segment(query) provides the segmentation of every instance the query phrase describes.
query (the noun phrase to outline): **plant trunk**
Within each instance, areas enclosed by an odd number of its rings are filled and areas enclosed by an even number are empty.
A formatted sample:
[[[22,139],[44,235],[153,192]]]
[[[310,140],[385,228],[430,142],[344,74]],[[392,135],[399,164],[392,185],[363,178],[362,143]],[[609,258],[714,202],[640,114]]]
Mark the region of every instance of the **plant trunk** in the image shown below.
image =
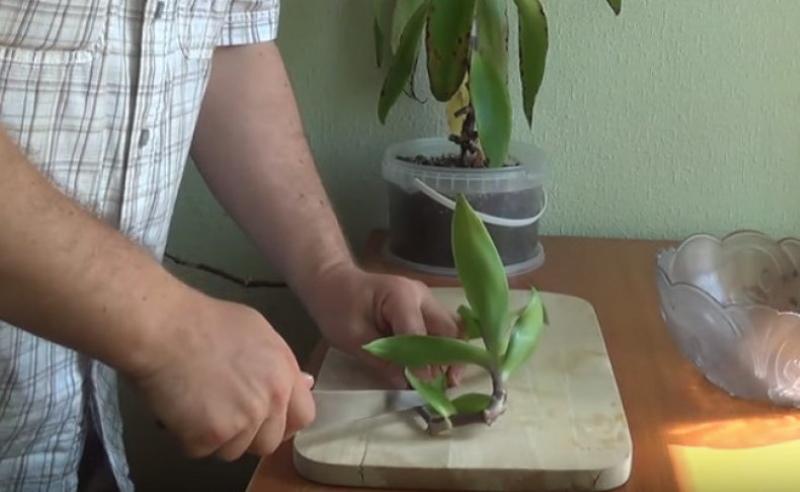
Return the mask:
[[[475,127],[476,123],[474,108],[471,102],[468,105],[460,109],[455,116],[465,116],[460,135],[451,135],[450,140],[459,145],[461,150],[460,155],[461,166],[467,168],[481,168],[486,167],[486,162],[478,142],[478,133]]]

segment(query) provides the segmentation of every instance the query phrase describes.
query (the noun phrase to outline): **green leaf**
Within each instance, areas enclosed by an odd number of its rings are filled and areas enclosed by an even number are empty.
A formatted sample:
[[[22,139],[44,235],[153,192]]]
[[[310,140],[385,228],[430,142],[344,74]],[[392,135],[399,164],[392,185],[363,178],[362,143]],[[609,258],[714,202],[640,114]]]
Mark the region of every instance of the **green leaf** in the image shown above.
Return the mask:
[[[478,0],[476,7],[476,18],[478,38],[478,49],[483,55],[483,59],[492,62],[498,72],[503,78],[507,80],[508,38],[507,0]]]
[[[501,92],[495,93],[503,103],[491,103],[501,110],[502,121],[507,122],[509,128],[499,127],[494,127],[494,122],[483,120],[483,130],[479,121],[478,126],[479,136],[489,160],[490,166],[499,167],[504,162],[511,134],[511,121],[512,113],[509,95],[508,112],[507,118],[504,114],[505,97],[508,91],[507,87],[508,75],[508,26],[506,0],[478,0],[476,8],[476,18],[478,38],[478,50],[481,55],[481,60],[491,63],[494,70],[503,82],[504,89],[494,89]],[[480,112],[486,117],[486,109]],[[490,130],[496,131],[497,135],[492,135]],[[477,104],[481,103],[480,96]]]
[[[378,19],[375,19],[373,27],[376,61],[377,66],[381,67],[383,63],[383,57],[385,49],[384,44],[384,36],[381,30],[380,24]]]
[[[621,12],[621,0],[607,0],[608,3],[616,15],[619,15]]]
[[[479,320],[485,346],[497,361],[505,351],[509,300],[509,286],[504,267],[493,242],[485,226],[475,213],[463,195],[459,193],[452,223],[452,241],[453,255],[460,280],[471,308]]]
[[[451,401],[458,414],[466,414],[482,412],[484,410],[489,406],[492,400],[490,395],[477,393],[469,393],[460,396]]]
[[[373,0],[374,17],[373,24],[374,45],[376,58],[376,63],[378,67],[382,67],[385,50],[386,33],[384,25],[386,0]]]
[[[381,91],[378,108],[380,122],[384,124],[389,111],[397,100],[412,76],[419,49],[426,16],[428,11],[429,3],[424,1],[414,13],[406,25],[400,40],[398,49],[393,59]],[[401,0],[397,3],[401,3],[407,0]]]
[[[463,326],[465,329],[467,337],[469,340],[481,338],[480,322],[471,309],[465,305],[460,305],[457,311],[462,321]]]
[[[426,41],[428,73],[431,91],[434,97],[441,102],[445,102],[451,99],[461,85],[469,65],[470,39],[475,10],[475,0],[433,0],[428,17]]]
[[[432,365],[446,365],[458,363],[473,363],[487,368],[491,367],[492,359],[489,353],[483,348],[472,345],[466,341],[452,338],[422,335],[400,335],[396,336],[376,339],[362,348],[373,355],[400,365],[414,368]]]
[[[530,301],[517,320],[513,329],[507,351],[501,369],[501,377],[505,380],[521,365],[531,356],[535,349],[537,341],[545,323],[545,311],[540,294],[533,289]]]
[[[488,62],[480,52],[473,53],[470,77],[470,86],[480,143],[488,159],[490,167],[502,167],[507,156],[512,128],[512,108],[507,83],[492,63]]]
[[[390,46],[392,55],[398,51],[402,34],[407,24],[417,10],[426,0],[397,0],[395,3],[390,26],[391,33]]]
[[[532,126],[534,104],[543,80],[548,46],[548,32],[546,16],[539,0],[515,0],[518,11],[519,35],[519,52],[520,60],[519,64],[523,95],[523,107],[528,123]]]
[[[447,420],[450,416],[454,415],[458,412],[456,408],[446,395],[444,389],[444,376],[440,375],[435,381],[429,383],[417,378],[407,367],[404,374],[412,388],[417,391],[433,410]]]

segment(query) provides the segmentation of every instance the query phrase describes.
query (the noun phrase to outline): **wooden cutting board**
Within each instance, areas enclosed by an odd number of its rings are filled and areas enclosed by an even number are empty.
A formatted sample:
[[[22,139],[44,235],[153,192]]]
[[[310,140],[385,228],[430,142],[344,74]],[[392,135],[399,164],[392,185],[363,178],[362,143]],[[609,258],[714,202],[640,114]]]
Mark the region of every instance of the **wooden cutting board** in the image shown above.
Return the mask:
[[[423,421],[413,410],[386,414],[353,422],[310,428],[298,434],[294,441],[294,463],[299,473],[310,480],[333,485],[398,488],[483,491],[580,490],[608,490],[624,484],[630,475],[632,444],[621,400],[595,312],[589,303],[576,297],[543,293],[550,323],[542,333],[537,351],[526,366],[519,369],[509,382],[508,411],[492,426],[476,425],[454,429],[449,435],[433,437],[426,433]],[[317,388],[328,390],[366,390],[386,387],[370,371],[354,359],[332,349],[326,357],[317,381]],[[490,384],[487,374],[478,368],[469,368],[461,385],[453,394],[476,391],[488,392]],[[454,311],[464,301],[461,289],[434,289],[435,296]],[[517,308],[527,303],[528,291],[512,291],[512,304]],[[359,406],[358,398],[354,397],[350,405]]]

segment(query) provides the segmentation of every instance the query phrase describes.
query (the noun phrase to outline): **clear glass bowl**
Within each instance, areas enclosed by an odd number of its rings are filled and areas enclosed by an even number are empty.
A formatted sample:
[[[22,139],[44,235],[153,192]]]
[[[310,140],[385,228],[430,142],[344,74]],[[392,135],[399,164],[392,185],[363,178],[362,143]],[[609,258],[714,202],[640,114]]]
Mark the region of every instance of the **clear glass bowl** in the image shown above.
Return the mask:
[[[790,238],[776,241],[763,234],[752,231],[738,231],[722,239],[703,234],[692,236],[676,248],[661,252],[658,256],[657,280],[663,317],[670,332],[683,354],[697,366],[710,381],[737,397],[768,401],[782,405],[800,407],[800,264],[800,239]]]

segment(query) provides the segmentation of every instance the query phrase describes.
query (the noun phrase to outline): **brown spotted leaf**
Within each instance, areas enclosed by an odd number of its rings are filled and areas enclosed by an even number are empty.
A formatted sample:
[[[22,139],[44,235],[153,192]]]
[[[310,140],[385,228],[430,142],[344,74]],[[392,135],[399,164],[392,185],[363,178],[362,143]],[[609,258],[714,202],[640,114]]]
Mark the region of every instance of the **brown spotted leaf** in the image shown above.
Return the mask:
[[[534,103],[544,76],[545,64],[548,48],[548,33],[546,16],[539,0],[514,0],[518,10],[519,38],[520,74],[522,83],[523,99],[523,107],[528,123],[532,125]]]
[[[412,77],[421,42],[422,32],[424,28],[430,2],[426,1],[421,4],[406,24],[396,52],[389,69],[379,99],[378,111],[380,122],[384,124],[389,111],[395,103]]]
[[[475,11],[476,0],[432,0],[430,12],[428,18],[426,39],[428,70],[431,92],[437,100],[444,102],[449,101],[462,84],[469,64],[470,40]]]

